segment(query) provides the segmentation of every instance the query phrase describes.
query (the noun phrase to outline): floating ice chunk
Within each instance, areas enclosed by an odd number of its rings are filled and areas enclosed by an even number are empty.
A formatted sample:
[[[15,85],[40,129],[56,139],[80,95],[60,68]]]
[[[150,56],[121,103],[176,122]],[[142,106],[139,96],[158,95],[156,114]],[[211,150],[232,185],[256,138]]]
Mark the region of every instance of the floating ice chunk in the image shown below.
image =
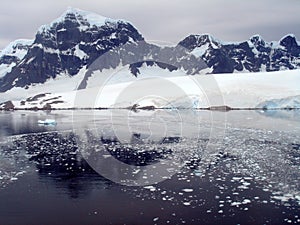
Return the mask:
[[[183,205],[188,206],[192,205],[191,204],[191,202],[183,202]]]
[[[134,169],[136,170],[132,171],[132,174],[137,174],[142,170],[140,169]]]
[[[153,186],[146,186],[143,188],[150,190],[151,191],[155,191],[157,189]]]
[[[240,202],[233,202],[232,201],[231,206],[235,206],[239,207],[239,205],[243,204]]]
[[[251,203],[251,200],[247,199],[244,199],[242,203],[243,204],[247,204]]]
[[[236,188],[243,189],[249,189],[248,184],[247,186],[245,185],[241,185]]]
[[[21,172],[17,172],[16,175],[17,176],[22,175],[26,173],[26,171],[19,171]]]
[[[181,190],[187,193],[193,192],[193,189],[191,189],[185,188],[187,189],[183,189]]]
[[[241,183],[244,185],[242,186],[248,186],[252,183],[246,182]]]
[[[159,217],[156,217],[152,220],[155,222],[159,220]]]
[[[55,125],[58,123],[53,119],[47,119],[45,120],[38,120],[38,124],[49,125]]]

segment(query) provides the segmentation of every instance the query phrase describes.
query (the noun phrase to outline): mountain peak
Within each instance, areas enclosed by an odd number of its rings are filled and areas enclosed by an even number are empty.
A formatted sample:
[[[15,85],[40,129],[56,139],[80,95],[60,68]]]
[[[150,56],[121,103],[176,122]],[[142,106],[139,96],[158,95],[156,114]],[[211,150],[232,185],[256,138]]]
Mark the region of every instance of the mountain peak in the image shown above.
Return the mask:
[[[221,43],[211,35],[206,33],[207,34],[202,34],[198,35],[192,34],[187,37],[181,41],[180,41],[178,45],[179,45],[186,48],[190,50],[193,50],[194,48],[203,46],[207,44],[212,45],[215,49]]]
[[[257,35],[254,35],[250,37],[250,41],[256,46],[262,46],[260,45],[264,46],[265,44],[265,42],[263,38],[259,34],[255,34]]]
[[[282,46],[289,48],[297,47],[298,45],[296,38],[294,34],[287,34],[287,35],[280,39],[279,44]]]
[[[67,9],[61,16],[54,20],[49,24],[43,25],[39,28],[38,33],[42,33],[48,30],[52,27],[60,23],[62,23],[66,21],[72,21],[73,19],[73,22],[78,24],[79,25],[83,27],[81,28],[93,26],[99,27],[104,26],[108,24],[127,23],[129,23],[127,21],[118,19],[118,20],[113,19],[106,17],[100,15],[92,12],[86,11],[80,9],[69,7]]]
[[[193,35],[197,40],[198,43],[202,45],[203,44],[207,43],[218,42],[213,35],[212,35],[208,33],[204,33],[204,34],[197,35]]]
[[[123,22],[125,21],[112,19],[111,18],[105,17],[96,13],[91,12],[82,10],[77,8],[69,7],[68,7],[66,11],[63,13],[62,17],[64,17],[65,19],[66,16],[71,14],[76,16],[76,18],[83,19],[87,21],[90,25],[101,26],[105,25],[108,22],[116,23],[121,21]]]

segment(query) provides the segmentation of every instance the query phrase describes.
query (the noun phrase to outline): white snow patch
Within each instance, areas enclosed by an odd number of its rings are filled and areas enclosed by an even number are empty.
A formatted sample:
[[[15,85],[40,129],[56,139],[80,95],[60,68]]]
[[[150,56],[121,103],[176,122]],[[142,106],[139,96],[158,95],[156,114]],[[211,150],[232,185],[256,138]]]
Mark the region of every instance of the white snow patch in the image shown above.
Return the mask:
[[[83,58],[87,57],[87,54],[79,48],[79,45],[76,45],[75,50],[74,54],[75,52],[75,56],[79,57],[81,59],[85,59]]]
[[[34,57],[30,58],[26,63],[28,64],[34,60],[36,58]]]
[[[137,77],[133,75],[130,71],[128,67],[126,67],[120,66],[115,69],[105,69],[101,72],[94,72],[91,77],[88,78],[87,84],[87,88],[90,88],[95,87],[101,85],[110,85],[123,83],[130,82],[135,82],[141,80],[143,80],[149,78],[161,78],[186,76],[186,73],[184,71],[178,70],[170,72],[170,71],[166,69],[162,69],[156,65],[150,66],[142,65],[140,69],[139,67],[140,74],[137,75]]]
[[[28,52],[18,48],[22,47],[23,46],[28,46],[32,45],[33,41],[34,40],[24,39],[18,39],[8,44],[8,46],[2,50],[1,49],[0,56],[1,58],[4,55],[15,55],[20,59],[21,59],[25,56],[25,52]],[[16,53],[13,52],[16,51]],[[17,56],[16,54],[17,52]]]
[[[11,72],[12,68],[17,64],[13,63],[8,65],[6,64],[1,64],[0,67],[0,78],[5,76],[7,73]]]
[[[199,47],[196,47],[191,53],[196,56],[199,57],[200,55],[200,57],[204,55],[207,50],[209,46],[209,43],[207,43]]]
[[[60,51],[58,49],[54,49],[50,48],[42,47],[45,53],[54,54],[60,54]]]

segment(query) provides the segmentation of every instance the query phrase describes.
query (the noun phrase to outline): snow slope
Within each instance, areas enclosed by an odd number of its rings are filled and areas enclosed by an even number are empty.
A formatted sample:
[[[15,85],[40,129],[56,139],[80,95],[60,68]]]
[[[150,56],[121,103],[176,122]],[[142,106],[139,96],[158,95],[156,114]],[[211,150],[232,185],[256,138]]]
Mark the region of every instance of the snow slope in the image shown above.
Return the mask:
[[[0,99],[4,98],[3,94],[10,95],[16,108],[44,107],[47,102],[54,108],[91,108],[106,107],[117,108],[130,107],[136,103],[141,107],[146,106],[182,108],[204,108],[212,106],[222,106],[226,105],[233,108],[256,108],[265,102],[277,99],[288,99],[289,107],[299,107],[299,101],[293,99],[299,99],[300,91],[300,70],[255,73],[203,75],[188,76],[183,73],[181,75],[177,70],[173,77],[170,71],[168,75],[160,76],[164,73],[155,68],[143,68],[141,76],[135,78],[127,69],[128,79],[126,79],[126,71],[121,70],[120,74],[116,73],[111,76],[106,73],[107,77],[104,76],[105,73],[95,74],[92,76],[99,76],[103,75],[102,80],[95,77],[89,80],[90,83],[86,89],[76,91],[76,87],[80,81],[79,77],[84,77],[84,71],[66,86],[62,77],[60,84],[55,80],[50,80],[43,85],[37,85],[32,87],[27,90],[18,88],[15,88],[6,93],[0,94]],[[43,93],[48,94],[33,101],[26,101],[21,104],[22,100],[27,100],[24,96],[31,97]],[[121,83],[115,78],[119,76],[123,77]],[[277,104],[279,108],[288,104]],[[149,73],[143,78],[143,73]]]
[[[4,56],[5,55],[15,56],[21,59],[24,57],[27,52],[27,51],[22,48],[23,46],[30,46],[33,42],[33,40],[25,39],[19,39],[12,42],[5,48],[0,52],[0,57]],[[19,48],[20,46],[21,48]]]

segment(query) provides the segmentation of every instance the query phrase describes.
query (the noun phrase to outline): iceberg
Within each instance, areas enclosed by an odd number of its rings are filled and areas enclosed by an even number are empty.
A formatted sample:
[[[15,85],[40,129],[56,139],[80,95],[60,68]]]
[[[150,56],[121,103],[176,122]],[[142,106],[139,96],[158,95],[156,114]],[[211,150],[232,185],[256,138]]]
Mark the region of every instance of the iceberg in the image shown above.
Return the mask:
[[[53,119],[46,119],[44,120],[38,120],[38,124],[47,125],[55,125],[58,123]]]

